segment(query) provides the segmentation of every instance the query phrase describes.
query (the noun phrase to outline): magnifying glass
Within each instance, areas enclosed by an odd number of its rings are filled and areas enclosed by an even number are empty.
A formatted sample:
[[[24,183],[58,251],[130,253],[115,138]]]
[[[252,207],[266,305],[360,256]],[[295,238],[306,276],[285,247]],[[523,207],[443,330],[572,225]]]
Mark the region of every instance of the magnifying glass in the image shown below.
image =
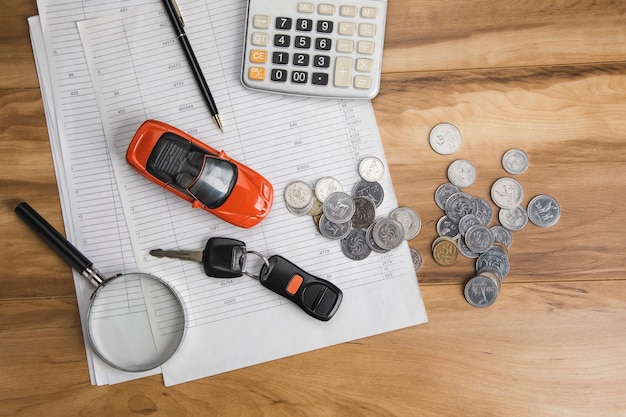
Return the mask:
[[[87,324],[89,341],[95,352],[104,362],[117,369],[130,372],[140,372],[150,370],[163,364],[175,353],[183,338],[185,330],[185,313],[181,299],[173,287],[153,275],[138,273],[122,274],[106,279],[82,253],[67,240],[27,203],[21,202],[15,209],[16,214],[21,218],[53,249],[72,267],[96,286],[87,311]]]

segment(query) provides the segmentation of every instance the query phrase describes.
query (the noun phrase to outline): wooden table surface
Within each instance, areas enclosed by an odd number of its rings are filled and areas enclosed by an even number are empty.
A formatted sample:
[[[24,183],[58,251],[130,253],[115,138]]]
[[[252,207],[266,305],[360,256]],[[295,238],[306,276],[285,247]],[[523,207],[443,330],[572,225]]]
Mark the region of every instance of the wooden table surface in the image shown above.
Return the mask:
[[[409,243],[424,254],[424,266],[418,275],[429,318],[429,323],[166,388],[158,376],[111,386],[91,387],[70,270],[12,212],[17,201],[27,200],[61,230],[63,226],[45,119],[25,18],[37,13],[35,0],[11,0],[0,4],[0,403],[0,416],[480,416],[626,416],[626,29],[626,2],[605,0],[456,1],[394,0],[389,2],[382,87],[373,104],[399,203],[416,209],[424,220],[421,233]],[[510,254],[512,268],[494,305],[484,309],[473,308],[463,299],[463,284],[471,275],[474,263],[466,258],[447,268],[437,265],[429,252],[441,214],[432,197],[437,186],[446,181],[446,168],[453,159],[469,159],[478,169],[478,180],[466,191],[488,199],[491,183],[503,175],[500,156],[512,146],[525,150],[531,162],[528,171],[517,177],[525,189],[524,204],[533,196],[544,192],[557,198],[562,208],[562,219],[550,229],[529,225],[515,234]],[[428,145],[428,131],[439,122],[452,122],[463,131],[461,150],[450,156],[437,155]]]

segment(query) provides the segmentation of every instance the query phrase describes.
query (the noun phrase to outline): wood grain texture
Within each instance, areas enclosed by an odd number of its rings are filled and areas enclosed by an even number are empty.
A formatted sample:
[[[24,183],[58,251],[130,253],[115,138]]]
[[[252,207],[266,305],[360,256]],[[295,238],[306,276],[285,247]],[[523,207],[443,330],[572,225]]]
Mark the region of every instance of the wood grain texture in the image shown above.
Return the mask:
[[[17,201],[28,200],[56,227],[63,230],[60,204],[26,18],[37,13],[35,0],[16,0],[0,4],[0,301],[0,416],[414,416],[626,416],[626,240],[624,236],[626,188],[626,7],[625,1],[584,1],[398,0],[389,2],[382,90],[373,104],[399,204],[415,207],[423,219],[422,231],[410,243],[422,252],[425,262],[419,277],[430,323],[166,388],[159,376],[107,387],[90,386],[71,272],[12,212]],[[531,167],[518,178],[525,188],[525,203],[535,194],[548,193],[560,200],[563,218],[547,230],[530,225],[515,234],[510,253],[512,268],[493,307],[475,310],[462,299],[463,282],[471,276],[474,262],[464,258],[449,268],[435,264],[429,250],[441,212],[432,199],[437,186],[446,181],[446,166],[457,157],[471,160],[478,169],[478,180],[467,191],[486,198],[493,180],[505,175],[500,163],[502,152],[515,146],[528,153]],[[463,146],[452,156],[434,154],[428,143],[428,132],[437,122],[454,122],[463,132]]]

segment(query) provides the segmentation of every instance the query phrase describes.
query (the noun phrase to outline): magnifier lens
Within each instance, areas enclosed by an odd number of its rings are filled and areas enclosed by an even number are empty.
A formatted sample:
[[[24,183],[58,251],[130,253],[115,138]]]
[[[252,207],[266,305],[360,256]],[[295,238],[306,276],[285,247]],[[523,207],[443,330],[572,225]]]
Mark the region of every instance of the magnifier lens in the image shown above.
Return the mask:
[[[185,325],[185,317],[183,307],[177,296],[169,286],[157,278],[147,274],[136,273],[118,276],[108,281],[98,289],[91,304],[88,314],[89,337],[92,345],[98,355],[111,366],[126,371],[136,372],[149,370],[161,365],[172,356],[182,341]]]

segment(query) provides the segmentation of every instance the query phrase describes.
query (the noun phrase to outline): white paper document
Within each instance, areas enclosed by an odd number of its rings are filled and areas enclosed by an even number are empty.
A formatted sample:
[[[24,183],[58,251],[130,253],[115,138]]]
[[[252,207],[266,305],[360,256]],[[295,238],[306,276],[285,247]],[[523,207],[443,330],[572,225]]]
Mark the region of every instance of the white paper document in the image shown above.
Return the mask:
[[[386,161],[370,102],[314,99],[260,93],[243,89],[240,80],[246,1],[179,1],[187,33],[210,87],[224,123],[224,134],[214,124],[160,1],[145,1],[143,6],[120,12],[121,5],[96,7],[93,1],[88,2],[92,12],[77,19],[79,31],[51,24],[62,12],[49,4],[48,25],[42,21],[43,33],[50,35],[46,47],[58,126],[58,150],[52,149],[65,174],[64,219],[71,212],[73,236],[78,247],[101,269],[111,273],[139,271],[155,274],[173,285],[182,296],[187,315],[187,330],[182,344],[174,356],[160,368],[167,386],[425,322],[426,315],[407,244],[387,253],[373,253],[364,261],[351,261],[343,255],[338,241],[321,237],[310,216],[296,216],[287,210],[282,194],[287,184],[296,179],[312,184],[326,175],[339,179],[347,193],[360,180],[357,168],[360,159],[371,154]],[[268,217],[252,230],[234,227],[201,210],[192,209],[190,204],[137,174],[125,161],[125,151],[136,129],[147,119],[157,119],[175,126],[258,171],[274,185],[275,203]],[[244,241],[249,249],[269,255],[280,254],[312,274],[328,279],[342,289],[345,297],[336,315],[328,323],[315,320],[289,301],[268,290],[253,278],[215,279],[203,274],[202,264],[150,257],[150,249],[202,249],[211,236],[231,237]],[[99,384],[120,382],[138,376],[114,371],[92,356],[92,381]],[[386,196],[376,216],[385,217],[397,204],[388,171],[382,181]],[[249,269],[256,272],[261,266],[257,262],[250,262]],[[63,61],[58,56],[72,53],[76,55]]]

